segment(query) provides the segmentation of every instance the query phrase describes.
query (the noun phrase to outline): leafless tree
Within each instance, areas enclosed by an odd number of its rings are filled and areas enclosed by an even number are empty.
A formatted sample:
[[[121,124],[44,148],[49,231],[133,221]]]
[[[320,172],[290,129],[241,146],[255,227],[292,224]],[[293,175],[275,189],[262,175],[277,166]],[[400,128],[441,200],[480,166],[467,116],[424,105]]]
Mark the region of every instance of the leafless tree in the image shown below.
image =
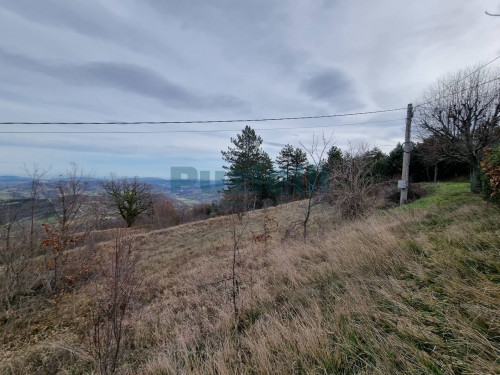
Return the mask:
[[[78,165],[72,163],[70,170],[60,176],[52,185],[52,195],[49,199],[56,215],[57,222],[53,224],[44,223],[43,227],[46,233],[46,237],[41,245],[50,251],[46,256],[46,263],[48,271],[46,285],[49,290],[54,296],[57,306],[57,302],[63,292],[61,283],[65,276],[64,268],[68,255],[66,251],[76,244],[83,241],[88,228],[85,216],[84,204],[87,197],[85,193],[90,181],[90,176],[83,171]]]
[[[27,244],[25,240],[23,223],[20,217],[20,206],[14,206],[9,202],[4,202],[1,208],[3,216],[2,221],[4,223],[0,232],[0,262],[4,271],[1,296],[8,311],[12,308],[11,303],[13,302],[15,295],[21,291],[21,285],[24,280],[24,273],[27,267],[28,255]]]
[[[151,214],[150,217],[150,222],[157,228],[165,228],[177,225],[181,222],[181,218],[176,208],[170,199],[163,193],[151,194],[151,201],[152,203],[150,207]]]
[[[41,190],[42,186],[42,178],[48,173],[48,169],[44,169],[40,167],[36,164],[32,164],[34,165],[30,168],[24,165],[24,169],[25,171],[31,179],[30,196],[30,225],[29,240],[30,250],[33,251],[36,242],[34,236],[35,238],[35,220],[37,203],[40,197]]]
[[[313,135],[311,146],[306,147],[301,141],[301,145],[306,151],[312,161],[312,165],[314,169],[314,177],[312,181],[309,181],[306,176],[305,180],[306,184],[306,188],[307,206],[303,222],[303,237],[305,241],[307,237],[307,227],[310,217],[311,211],[313,204],[313,198],[317,195],[319,188],[321,172],[327,164],[325,158],[328,148],[328,147],[332,140],[333,134],[327,139],[323,133],[322,138],[322,143],[320,146],[320,138]]]
[[[500,83],[499,79],[500,71],[475,66],[460,70],[439,80],[425,92],[415,110],[415,121],[423,138],[431,136],[436,139],[437,150],[441,156],[468,163],[470,171],[471,192],[480,192],[481,188],[479,165],[484,147],[493,145],[499,141],[500,137],[499,123],[500,119]]]
[[[75,163],[71,163],[71,167],[67,172],[60,174],[58,179],[52,184],[53,194],[49,199],[55,212],[58,223],[63,228],[71,227],[75,231],[84,229],[85,221],[81,219],[86,215],[84,207],[87,198],[86,191],[89,187],[91,174],[87,173]]]
[[[372,173],[372,167],[375,160],[369,156],[367,144],[362,143],[357,145],[350,145],[348,149],[343,156],[330,171],[330,183],[329,192],[330,200],[335,207],[337,207],[343,217],[349,219],[355,218],[366,212],[370,206],[370,196],[375,186],[375,182]]]
[[[131,303],[140,285],[138,269],[138,264],[140,253],[140,244],[134,237],[127,235],[123,229],[117,229],[114,246],[111,252],[104,251],[96,254],[96,268],[95,290],[89,316],[90,333],[88,342],[90,350],[102,374],[111,374],[115,372],[119,364],[124,335],[125,320],[131,309]]]

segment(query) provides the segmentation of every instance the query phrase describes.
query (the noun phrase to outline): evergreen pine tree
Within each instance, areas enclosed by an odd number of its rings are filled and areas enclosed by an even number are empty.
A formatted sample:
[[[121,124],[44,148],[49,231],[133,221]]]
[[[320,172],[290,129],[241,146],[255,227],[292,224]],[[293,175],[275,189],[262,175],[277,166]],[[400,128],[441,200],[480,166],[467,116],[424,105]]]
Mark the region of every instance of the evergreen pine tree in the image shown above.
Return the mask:
[[[290,183],[292,171],[293,171],[292,160],[294,152],[293,146],[287,143],[280,152],[276,159],[276,162],[284,178],[283,183],[283,187],[286,187],[287,190],[290,189],[291,184]]]
[[[291,185],[290,183],[291,189],[291,193],[293,196],[296,190],[302,190],[301,188],[305,187],[303,182],[304,182],[302,177],[306,168],[308,164],[307,154],[299,148],[296,148],[293,153],[291,159],[292,167],[293,171]]]
[[[233,195],[239,194],[242,200],[241,204],[247,209],[251,206],[259,205],[263,199],[271,198],[274,199],[273,191],[275,182],[274,175],[275,174],[272,161],[267,153],[261,149],[262,139],[251,127],[246,126],[241,133],[231,140],[235,147],[229,147],[227,151],[222,151],[223,160],[230,165],[224,167],[226,170],[226,194]]]

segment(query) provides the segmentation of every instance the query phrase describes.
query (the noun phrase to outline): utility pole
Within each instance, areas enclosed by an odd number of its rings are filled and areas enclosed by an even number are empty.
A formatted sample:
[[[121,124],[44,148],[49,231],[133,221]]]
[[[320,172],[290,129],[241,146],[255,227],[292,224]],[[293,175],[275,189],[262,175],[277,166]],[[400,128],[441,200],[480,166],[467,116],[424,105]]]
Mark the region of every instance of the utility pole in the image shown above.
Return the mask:
[[[405,141],[403,145],[403,158],[402,175],[402,179],[398,182],[398,186],[401,190],[400,197],[400,204],[401,206],[407,203],[408,192],[409,186],[409,172],[410,154],[412,147],[410,140],[411,132],[411,122],[413,115],[413,107],[411,103],[409,103],[407,109],[406,125],[405,136]]]

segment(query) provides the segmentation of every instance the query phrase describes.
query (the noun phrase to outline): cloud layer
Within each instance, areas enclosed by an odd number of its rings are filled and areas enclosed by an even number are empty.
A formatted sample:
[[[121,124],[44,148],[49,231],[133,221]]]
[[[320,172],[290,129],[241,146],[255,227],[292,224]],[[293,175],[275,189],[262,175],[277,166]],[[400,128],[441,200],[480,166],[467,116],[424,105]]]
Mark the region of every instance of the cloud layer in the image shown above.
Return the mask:
[[[497,41],[500,30],[498,18],[485,16],[483,11],[500,12],[499,2],[488,0],[480,3],[450,0],[403,4],[395,0],[374,3],[367,0],[357,2],[260,0],[239,2],[229,0],[159,1],[52,0],[42,1],[17,0],[0,3],[0,121],[166,121],[318,115],[399,107],[416,100],[423,90],[438,77],[454,69],[496,57],[500,52]],[[229,132],[134,134],[2,134],[0,141],[0,174],[21,174],[23,164],[39,163],[52,166],[53,170],[65,169],[72,160],[101,175],[114,171],[120,174],[167,177],[171,166],[190,165],[200,169],[221,169],[220,149],[227,149],[229,139],[246,124],[218,125],[122,126],[3,126],[2,131],[105,131],[234,130]],[[273,158],[284,144],[309,143],[313,133],[334,132],[337,145],[344,147],[349,140],[365,140],[387,151],[402,137],[404,112],[336,120],[331,119],[254,124],[264,139],[264,146]],[[327,126],[398,118],[402,120],[375,124],[331,127]]]

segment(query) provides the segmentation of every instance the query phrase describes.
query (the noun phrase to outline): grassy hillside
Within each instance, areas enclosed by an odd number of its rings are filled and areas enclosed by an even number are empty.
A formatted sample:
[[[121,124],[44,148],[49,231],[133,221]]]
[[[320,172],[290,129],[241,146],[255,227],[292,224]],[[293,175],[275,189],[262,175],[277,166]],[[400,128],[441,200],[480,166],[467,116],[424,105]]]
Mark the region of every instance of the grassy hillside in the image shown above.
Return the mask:
[[[216,282],[231,277],[232,257],[231,217],[222,217],[153,232],[135,232],[144,242],[141,254],[142,287],[127,323],[127,335],[122,366],[118,373],[161,374],[193,373],[198,374],[361,374],[418,373],[431,374],[500,373],[500,209],[469,193],[467,184],[450,183],[433,186],[429,196],[405,207],[376,213],[362,220],[344,223],[327,207],[316,207],[312,217],[310,237],[306,243],[299,236],[283,238],[290,223],[302,217],[303,207],[290,205],[251,214],[236,224],[236,233],[245,233],[237,252],[236,274],[239,282],[238,319],[234,319],[230,281]],[[78,374],[92,372],[92,362],[85,345],[85,320],[90,284],[84,283],[65,300],[57,319],[48,305],[26,315],[3,319],[3,373],[51,373]],[[269,232],[268,243],[252,241],[253,236]],[[100,251],[105,251],[112,243],[102,243]]]

